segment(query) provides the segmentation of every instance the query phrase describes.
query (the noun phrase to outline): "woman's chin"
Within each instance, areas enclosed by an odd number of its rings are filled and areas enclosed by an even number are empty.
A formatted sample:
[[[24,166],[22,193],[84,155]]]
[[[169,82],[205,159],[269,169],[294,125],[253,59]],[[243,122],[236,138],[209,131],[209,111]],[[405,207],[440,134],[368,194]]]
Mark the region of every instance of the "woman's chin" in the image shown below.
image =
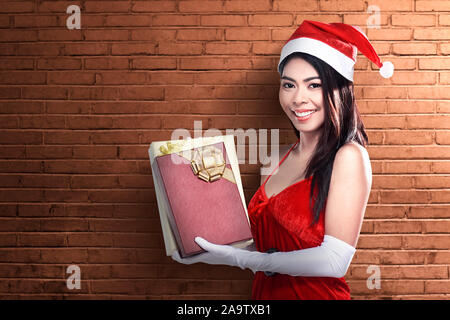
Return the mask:
[[[321,131],[323,127],[324,126],[320,126],[312,124],[299,124],[298,122],[294,121],[292,121],[293,127],[298,131],[304,133],[317,133]]]

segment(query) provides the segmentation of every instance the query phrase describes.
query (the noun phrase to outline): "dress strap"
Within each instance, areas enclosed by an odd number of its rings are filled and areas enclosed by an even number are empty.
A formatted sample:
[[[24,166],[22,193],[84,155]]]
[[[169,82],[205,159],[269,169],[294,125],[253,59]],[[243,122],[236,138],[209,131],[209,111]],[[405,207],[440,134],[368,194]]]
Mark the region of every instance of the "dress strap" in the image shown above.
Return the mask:
[[[285,159],[289,154],[294,147],[299,143],[300,139],[298,139],[296,143],[292,146],[290,148],[279,163],[278,164],[274,170],[269,174],[271,175],[268,175],[263,184],[264,186],[267,181],[278,168]]]

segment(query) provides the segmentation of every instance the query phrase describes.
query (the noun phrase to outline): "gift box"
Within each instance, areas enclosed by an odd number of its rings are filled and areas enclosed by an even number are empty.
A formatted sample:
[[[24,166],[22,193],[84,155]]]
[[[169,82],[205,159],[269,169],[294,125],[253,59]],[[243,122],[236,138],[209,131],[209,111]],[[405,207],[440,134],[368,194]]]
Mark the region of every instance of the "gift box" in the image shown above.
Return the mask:
[[[224,136],[205,137],[183,140],[160,141],[152,142],[149,149],[149,154],[165,246],[167,255],[172,255],[174,251],[178,250],[181,256],[185,257],[203,252],[202,248],[197,245],[194,240],[197,235],[213,243],[220,244],[228,244],[240,247],[248,245],[252,241],[252,237],[236,154],[233,134]]]

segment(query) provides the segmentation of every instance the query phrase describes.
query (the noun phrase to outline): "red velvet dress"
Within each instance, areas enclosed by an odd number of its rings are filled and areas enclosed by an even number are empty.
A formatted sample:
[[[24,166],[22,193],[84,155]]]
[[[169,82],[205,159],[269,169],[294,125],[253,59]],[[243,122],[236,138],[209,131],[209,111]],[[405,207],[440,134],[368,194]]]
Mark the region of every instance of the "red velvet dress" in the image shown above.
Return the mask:
[[[280,251],[290,251],[320,246],[324,237],[324,207],[318,223],[311,227],[312,213],[309,208],[309,201],[311,177],[297,182],[287,187],[277,194],[268,198],[265,192],[264,186],[273,173],[273,171],[263,183],[249,202],[248,210],[252,233],[258,251],[265,252],[274,248]],[[350,290],[344,278],[320,277],[296,277],[283,274],[267,275],[263,272],[256,272],[252,288],[252,299],[299,299],[303,300],[342,299],[350,299]],[[299,141],[297,141],[289,150],[279,163],[278,168]]]

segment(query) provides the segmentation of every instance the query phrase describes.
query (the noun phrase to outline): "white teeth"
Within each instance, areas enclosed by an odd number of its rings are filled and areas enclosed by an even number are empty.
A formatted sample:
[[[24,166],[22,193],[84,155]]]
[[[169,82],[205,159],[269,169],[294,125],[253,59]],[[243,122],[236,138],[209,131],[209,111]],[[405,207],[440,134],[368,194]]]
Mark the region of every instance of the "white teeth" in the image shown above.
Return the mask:
[[[294,112],[297,116],[302,117],[306,116],[316,111],[314,111],[314,110],[312,111],[305,112],[299,113],[298,113],[294,111]]]

